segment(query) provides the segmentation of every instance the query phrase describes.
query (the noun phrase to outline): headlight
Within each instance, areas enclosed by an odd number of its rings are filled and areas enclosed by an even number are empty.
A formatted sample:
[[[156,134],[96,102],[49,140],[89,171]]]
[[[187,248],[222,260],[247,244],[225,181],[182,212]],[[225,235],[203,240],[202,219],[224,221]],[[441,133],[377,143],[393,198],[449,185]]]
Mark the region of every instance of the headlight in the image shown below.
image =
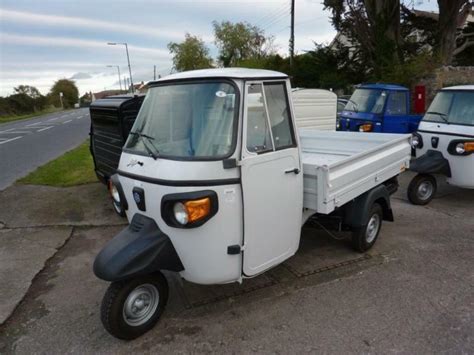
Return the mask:
[[[359,127],[359,132],[371,132],[372,130],[372,124],[364,124],[360,126]]]
[[[118,204],[120,204],[120,195],[117,188],[112,182],[113,181],[109,181],[109,190],[110,194],[114,201]]]
[[[412,137],[411,144],[413,148],[415,148],[419,146],[420,142],[420,137],[415,135],[413,136]]]
[[[474,153],[474,140],[467,140],[469,141],[461,140],[454,140],[449,143],[448,148],[448,152],[453,155],[459,155],[466,156],[471,154]]]
[[[200,199],[183,202],[178,202],[174,204],[173,210],[176,221],[182,225],[185,225],[189,223],[193,223],[203,219],[209,215],[211,211],[211,201],[209,197]]]
[[[189,217],[188,213],[184,204],[180,202],[176,202],[173,208],[174,216],[175,220],[182,225],[186,225],[189,221]]]

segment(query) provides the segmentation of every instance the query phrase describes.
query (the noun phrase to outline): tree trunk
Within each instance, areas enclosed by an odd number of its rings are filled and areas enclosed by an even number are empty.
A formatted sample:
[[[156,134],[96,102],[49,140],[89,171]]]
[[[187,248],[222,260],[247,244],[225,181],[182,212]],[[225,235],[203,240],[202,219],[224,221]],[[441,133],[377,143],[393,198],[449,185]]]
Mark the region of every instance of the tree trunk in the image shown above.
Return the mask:
[[[460,20],[465,18],[466,13],[470,10],[469,0],[438,0],[439,10],[438,33],[438,43],[437,52],[443,65],[449,65],[452,63],[456,46],[456,36],[457,28],[462,25]]]

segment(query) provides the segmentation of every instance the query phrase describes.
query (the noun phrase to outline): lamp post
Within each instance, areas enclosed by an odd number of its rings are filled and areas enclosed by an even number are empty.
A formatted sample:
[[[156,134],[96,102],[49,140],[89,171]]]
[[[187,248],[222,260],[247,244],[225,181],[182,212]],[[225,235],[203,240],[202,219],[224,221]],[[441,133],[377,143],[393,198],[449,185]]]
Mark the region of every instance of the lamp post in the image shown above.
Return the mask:
[[[107,65],[107,67],[111,68],[116,67],[118,71],[118,75],[120,88],[120,91],[122,91],[122,84],[121,80],[120,67],[117,65]]]
[[[124,42],[123,43],[109,42],[108,45],[124,45],[126,50],[128,64],[130,79],[132,94],[134,93],[134,88],[133,84],[131,67],[129,55],[128,48],[128,44]]]

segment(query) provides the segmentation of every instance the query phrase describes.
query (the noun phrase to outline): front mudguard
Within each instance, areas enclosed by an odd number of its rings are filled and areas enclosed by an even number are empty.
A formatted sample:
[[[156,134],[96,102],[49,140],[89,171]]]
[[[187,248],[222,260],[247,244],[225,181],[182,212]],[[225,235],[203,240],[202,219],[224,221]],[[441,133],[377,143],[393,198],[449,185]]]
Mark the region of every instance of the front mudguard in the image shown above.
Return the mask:
[[[451,171],[450,166],[448,160],[444,158],[441,152],[432,150],[428,150],[426,153],[410,163],[410,170],[422,174],[440,174],[451,178]]]
[[[118,281],[132,278],[138,276],[148,274],[160,270],[183,271],[184,268],[169,237],[161,231],[153,219],[140,214],[135,214],[129,226],[123,230],[112,239],[107,244],[99,253],[94,261],[93,270],[95,275],[99,278],[108,281]]]

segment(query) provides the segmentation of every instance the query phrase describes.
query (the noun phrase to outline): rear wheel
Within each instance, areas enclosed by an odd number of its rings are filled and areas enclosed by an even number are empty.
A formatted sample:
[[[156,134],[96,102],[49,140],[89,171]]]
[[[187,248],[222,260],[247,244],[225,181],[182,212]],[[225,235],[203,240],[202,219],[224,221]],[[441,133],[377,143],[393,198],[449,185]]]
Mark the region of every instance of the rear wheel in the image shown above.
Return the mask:
[[[361,227],[353,228],[352,233],[352,245],[355,250],[359,252],[364,252],[370,249],[375,243],[377,239],[382,225],[383,215],[383,211],[381,205],[378,203],[374,203],[371,208],[369,214],[368,219],[365,224]]]
[[[408,187],[407,195],[410,202],[416,205],[426,205],[432,200],[436,193],[437,189],[437,183],[435,177],[431,175],[427,174],[419,174],[413,178]]]
[[[106,330],[112,335],[120,339],[129,340],[137,338],[153,328],[160,317],[166,305],[168,297],[168,285],[166,279],[160,272],[151,274],[125,281],[113,282],[107,290],[102,301],[101,310],[101,320]]]

